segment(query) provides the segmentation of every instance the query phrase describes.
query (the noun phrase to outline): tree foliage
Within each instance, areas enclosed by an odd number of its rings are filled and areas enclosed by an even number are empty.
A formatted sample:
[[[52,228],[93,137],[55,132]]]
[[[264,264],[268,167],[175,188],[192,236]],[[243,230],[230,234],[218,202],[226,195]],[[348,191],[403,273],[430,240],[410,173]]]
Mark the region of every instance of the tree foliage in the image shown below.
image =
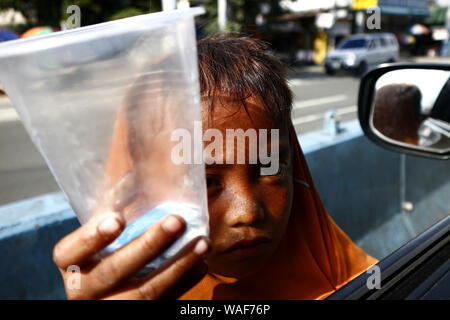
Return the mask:
[[[161,0],[101,0],[103,1],[90,0],[0,0],[0,10],[4,9],[11,8],[21,12],[27,20],[27,25],[18,27],[15,29],[27,29],[36,26],[45,26],[60,27],[60,21],[68,19],[67,8],[71,5],[78,5],[81,10],[81,25],[84,26],[146,13],[160,11],[161,9]]]
[[[100,1],[94,0],[0,0],[0,9],[13,8],[21,12],[28,21],[27,25],[15,27],[17,32],[22,32],[34,26],[41,26],[46,25],[59,28],[62,22],[68,18],[67,8],[71,5],[78,5],[81,10],[81,26],[89,25],[161,10],[161,0],[104,0]],[[270,26],[280,14],[279,0],[227,0],[227,12],[228,22],[225,31],[250,35],[265,33],[266,36],[271,30]],[[207,13],[197,19],[207,35],[219,32],[218,19],[217,0],[191,0],[192,5],[201,5],[205,7]],[[264,25],[256,25],[256,16],[261,13],[263,5],[270,10],[264,14]]]

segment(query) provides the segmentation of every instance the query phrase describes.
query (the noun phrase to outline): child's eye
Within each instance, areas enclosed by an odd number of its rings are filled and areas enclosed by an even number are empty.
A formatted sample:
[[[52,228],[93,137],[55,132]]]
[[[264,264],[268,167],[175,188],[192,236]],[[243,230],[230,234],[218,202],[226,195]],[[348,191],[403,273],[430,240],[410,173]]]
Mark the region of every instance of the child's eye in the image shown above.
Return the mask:
[[[287,166],[284,164],[279,164],[278,169],[276,172],[272,173],[273,172],[267,173],[267,170],[261,170],[263,168],[270,168],[270,165],[265,165],[260,167],[260,175],[262,177],[274,177],[278,176],[280,177],[284,175],[287,169]]]
[[[220,182],[217,178],[213,177],[206,177],[207,184],[207,188],[211,188],[216,186],[220,186]]]
[[[216,177],[212,176],[207,176],[206,179],[207,185],[207,189],[208,197],[213,197],[214,195],[218,195],[222,189],[222,185],[220,180]]]

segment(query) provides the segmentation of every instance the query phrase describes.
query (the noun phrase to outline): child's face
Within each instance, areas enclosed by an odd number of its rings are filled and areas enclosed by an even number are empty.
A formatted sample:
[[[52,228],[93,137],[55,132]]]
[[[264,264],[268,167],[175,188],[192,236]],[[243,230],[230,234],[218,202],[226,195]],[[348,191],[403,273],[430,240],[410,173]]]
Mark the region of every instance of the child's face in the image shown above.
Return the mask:
[[[261,129],[267,129],[267,149],[271,151],[271,144],[279,145],[279,170],[271,175],[261,175],[261,164],[249,164],[249,143],[245,142],[245,164],[233,164],[216,164],[206,165],[206,173],[208,188],[208,202],[210,222],[210,236],[212,243],[212,251],[208,259],[208,263],[210,272],[232,277],[241,278],[252,273],[262,266],[275,251],[286,229],[290,214],[293,190],[292,171],[288,130],[274,124],[272,119],[263,108],[262,104],[256,98],[248,98],[247,105],[248,115],[243,107],[238,108],[230,102],[223,106],[218,103],[213,109],[212,122],[208,122],[208,113],[207,100],[202,98],[203,130],[212,129],[217,129],[222,133],[224,150],[223,163],[227,154],[239,152],[236,141],[233,148],[226,148],[226,129],[242,130],[255,129],[257,133]],[[271,129],[279,129],[279,139],[271,139]],[[258,145],[261,140],[266,141],[265,137],[257,136]],[[205,146],[211,142],[205,142]]]

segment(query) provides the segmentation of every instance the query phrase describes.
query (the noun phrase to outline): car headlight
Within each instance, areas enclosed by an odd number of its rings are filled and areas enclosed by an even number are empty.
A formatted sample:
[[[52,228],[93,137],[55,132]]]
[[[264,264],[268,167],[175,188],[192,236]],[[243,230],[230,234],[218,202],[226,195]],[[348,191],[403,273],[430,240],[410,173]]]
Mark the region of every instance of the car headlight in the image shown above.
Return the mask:
[[[347,56],[346,55],[345,62],[348,66],[352,66],[356,64],[356,56],[357,55],[351,54]]]

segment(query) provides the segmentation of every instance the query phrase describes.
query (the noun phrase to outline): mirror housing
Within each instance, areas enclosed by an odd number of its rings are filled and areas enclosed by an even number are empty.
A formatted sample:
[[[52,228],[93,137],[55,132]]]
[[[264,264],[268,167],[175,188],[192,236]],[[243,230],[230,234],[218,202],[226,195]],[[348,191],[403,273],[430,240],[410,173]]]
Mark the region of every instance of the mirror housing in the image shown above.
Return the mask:
[[[358,115],[361,126],[367,137],[377,144],[389,150],[425,157],[437,159],[450,159],[450,120],[434,119],[430,110],[428,114],[423,113],[424,108],[422,102],[427,94],[426,90],[432,87],[434,92],[438,86],[429,86],[429,82],[437,82],[432,70],[445,79],[447,71],[448,75],[447,83],[443,83],[442,91],[434,98],[438,101],[445,89],[446,100],[450,91],[450,65],[432,64],[384,64],[366,74],[361,80],[358,99]],[[441,103],[440,110],[443,106],[446,115],[450,114],[450,103]],[[400,74],[403,74],[403,82],[398,80]],[[436,137],[442,140],[436,145]],[[402,123],[407,125],[403,131]],[[417,84],[426,83],[426,87]],[[416,115],[412,113],[415,108]]]

